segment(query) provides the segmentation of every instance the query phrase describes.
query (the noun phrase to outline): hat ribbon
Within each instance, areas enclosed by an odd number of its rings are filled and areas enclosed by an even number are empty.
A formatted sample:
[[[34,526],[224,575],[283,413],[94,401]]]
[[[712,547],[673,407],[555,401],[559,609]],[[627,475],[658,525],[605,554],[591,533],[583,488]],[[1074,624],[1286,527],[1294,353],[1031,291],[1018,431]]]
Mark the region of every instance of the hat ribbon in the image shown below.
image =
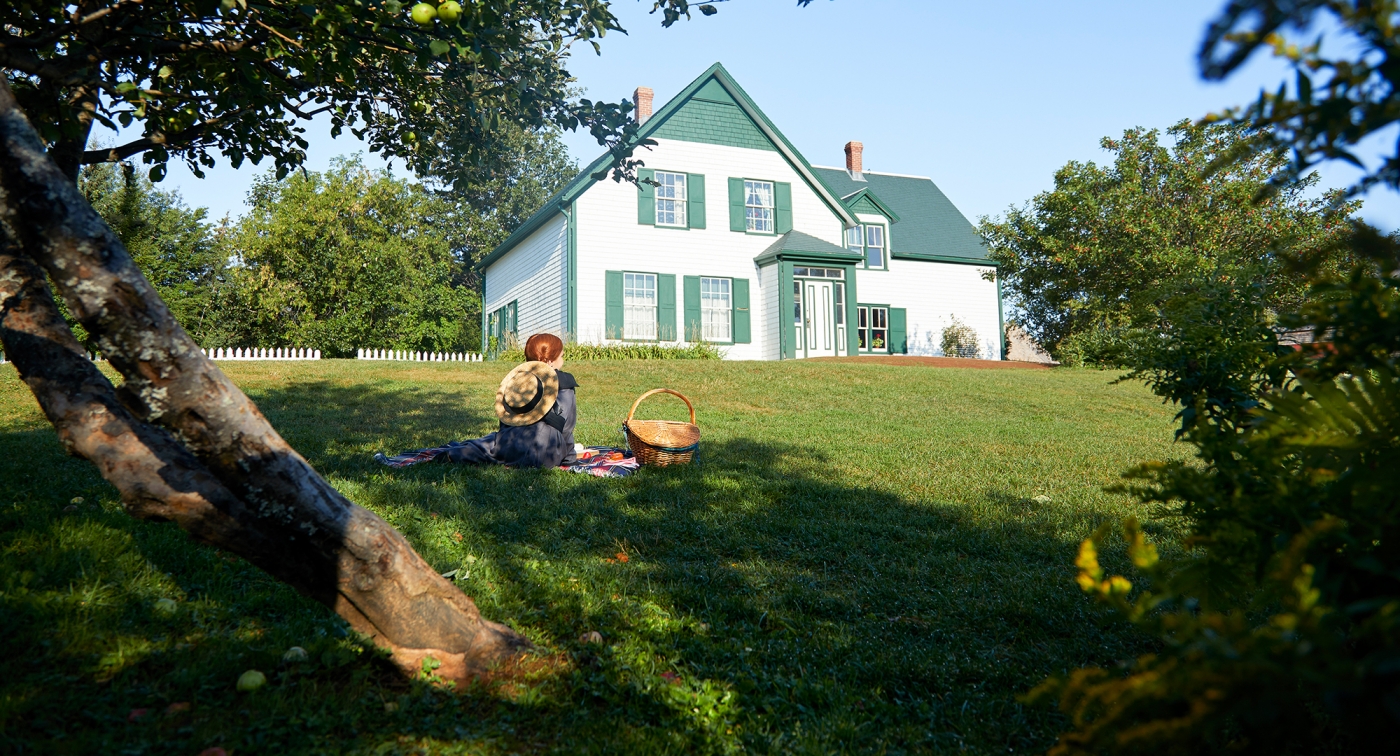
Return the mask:
[[[537,407],[544,395],[542,382],[538,376],[532,373],[531,376],[536,380],[536,391],[534,396],[528,403],[521,407],[506,405],[514,414],[527,414]]]

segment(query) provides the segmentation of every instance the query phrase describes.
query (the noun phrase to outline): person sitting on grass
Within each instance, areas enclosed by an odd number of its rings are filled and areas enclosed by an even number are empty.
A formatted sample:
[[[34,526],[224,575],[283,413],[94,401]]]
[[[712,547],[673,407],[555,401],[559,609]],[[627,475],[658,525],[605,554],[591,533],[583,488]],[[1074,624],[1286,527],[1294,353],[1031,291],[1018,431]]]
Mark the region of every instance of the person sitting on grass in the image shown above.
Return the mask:
[[[563,342],[559,337],[549,334],[535,334],[528,339],[525,348],[526,362],[514,367],[499,386],[494,408],[500,421],[500,429],[482,438],[450,443],[446,446],[403,453],[392,458],[376,453],[375,460],[395,468],[423,461],[458,462],[472,464],[501,464],[509,467],[542,468],[573,464],[577,461],[573,431],[577,420],[576,389],[578,384],[572,375],[563,371]]]

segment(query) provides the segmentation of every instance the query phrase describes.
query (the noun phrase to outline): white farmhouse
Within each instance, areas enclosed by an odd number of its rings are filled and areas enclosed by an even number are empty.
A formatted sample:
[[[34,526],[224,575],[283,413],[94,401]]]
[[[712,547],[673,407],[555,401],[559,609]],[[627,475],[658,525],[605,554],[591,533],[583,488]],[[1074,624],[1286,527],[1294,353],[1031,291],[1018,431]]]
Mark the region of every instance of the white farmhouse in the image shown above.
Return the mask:
[[[730,359],[775,359],[864,354],[939,355],[942,330],[955,318],[975,330],[983,358],[1002,359],[999,280],[975,229],[929,178],[862,171],[860,142],[846,144],[846,169],[811,166],[718,63],[652,115],[650,89],[636,90],[640,136],[658,144],[637,154],[645,163],[640,186],[591,178],[610,166],[610,154],[595,161],[477,265],[484,277],[483,338],[550,332],[585,343],[716,343]]]

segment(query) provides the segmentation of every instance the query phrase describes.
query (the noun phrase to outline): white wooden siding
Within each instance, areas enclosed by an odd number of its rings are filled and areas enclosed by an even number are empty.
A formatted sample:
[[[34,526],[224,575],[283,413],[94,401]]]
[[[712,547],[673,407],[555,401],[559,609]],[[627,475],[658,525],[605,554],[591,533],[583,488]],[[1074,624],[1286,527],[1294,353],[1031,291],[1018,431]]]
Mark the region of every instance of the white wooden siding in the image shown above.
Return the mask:
[[[779,263],[773,262],[760,269],[761,306],[754,306],[754,321],[753,328],[756,339],[762,342],[761,358],[767,360],[781,360],[781,348],[779,324],[783,322],[780,317],[781,301],[781,293],[779,289]],[[757,338],[762,331],[762,339]]]
[[[605,271],[614,270],[672,274],[676,276],[677,329],[684,338],[684,275],[749,279],[752,343],[724,347],[729,359],[771,359],[777,356],[776,331],[764,316],[768,311],[764,298],[771,289],[762,285],[754,261],[778,236],[739,233],[729,230],[728,179],[732,177],[791,183],[794,229],[842,246],[842,227],[839,218],[779,153],[660,138],[652,150],[639,150],[636,156],[652,169],[705,175],[706,229],[661,228],[637,223],[637,187],[608,180],[595,183],[577,200],[578,318],[577,340],[601,344],[605,339]]]
[[[926,356],[943,356],[940,346],[942,331],[954,315],[977,332],[982,358],[998,360],[1002,357],[995,281],[984,280],[981,274],[993,269],[974,265],[895,259],[891,260],[889,270],[856,270],[858,304],[880,304],[907,310],[908,354]]]
[[[567,242],[567,219],[559,213],[486,269],[483,309],[488,314],[513,301],[518,301],[517,322],[519,336],[522,340],[535,333],[550,333],[564,337],[567,324],[566,260]]]

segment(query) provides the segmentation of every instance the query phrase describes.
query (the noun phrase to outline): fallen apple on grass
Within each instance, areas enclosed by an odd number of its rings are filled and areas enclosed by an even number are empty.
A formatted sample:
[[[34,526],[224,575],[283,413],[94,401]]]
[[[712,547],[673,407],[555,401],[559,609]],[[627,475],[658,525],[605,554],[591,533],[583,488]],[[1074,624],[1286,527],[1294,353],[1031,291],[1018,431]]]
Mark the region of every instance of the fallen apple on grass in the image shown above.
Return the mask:
[[[264,686],[267,681],[266,676],[261,672],[257,670],[247,670],[238,679],[236,687],[239,692],[252,692]]]

